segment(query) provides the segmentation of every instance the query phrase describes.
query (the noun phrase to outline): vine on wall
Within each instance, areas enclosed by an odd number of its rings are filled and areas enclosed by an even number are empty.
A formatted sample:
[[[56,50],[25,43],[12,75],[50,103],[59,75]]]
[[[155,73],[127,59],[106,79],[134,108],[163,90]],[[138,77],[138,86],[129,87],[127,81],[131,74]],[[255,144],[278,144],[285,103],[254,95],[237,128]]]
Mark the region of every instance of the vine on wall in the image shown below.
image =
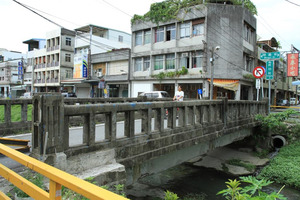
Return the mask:
[[[164,1],[151,4],[150,10],[144,15],[137,15],[135,14],[131,20],[132,25],[138,21],[150,21],[158,25],[159,25],[159,22],[167,22],[174,19],[181,21],[177,17],[178,12],[182,9],[184,9],[186,13],[189,12],[189,8],[192,6],[203,4],[203,0],[166,0]],[[256,6],[250,1],[252,0],[244,0],[244,3],[245,7],[249,9],[249,10],[253,15],[257,15],[257,11]],[[231,0],[231,2],[235,5],[242,5],[243,1],[243,0]],[[215,0],[206,0],[205,3],[214,3],[217,1]]]

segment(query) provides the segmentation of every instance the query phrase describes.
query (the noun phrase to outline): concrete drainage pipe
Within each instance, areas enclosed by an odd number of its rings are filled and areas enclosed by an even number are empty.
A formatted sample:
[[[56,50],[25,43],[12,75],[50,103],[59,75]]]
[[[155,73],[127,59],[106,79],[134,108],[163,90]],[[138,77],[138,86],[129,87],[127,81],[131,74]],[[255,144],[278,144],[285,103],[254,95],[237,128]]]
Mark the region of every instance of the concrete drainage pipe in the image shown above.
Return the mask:
[[[286,145],[286,140],[283,136],[277,135],[275,136],[273,136],[272,139],[272,146],[275,148],[280,148]]]

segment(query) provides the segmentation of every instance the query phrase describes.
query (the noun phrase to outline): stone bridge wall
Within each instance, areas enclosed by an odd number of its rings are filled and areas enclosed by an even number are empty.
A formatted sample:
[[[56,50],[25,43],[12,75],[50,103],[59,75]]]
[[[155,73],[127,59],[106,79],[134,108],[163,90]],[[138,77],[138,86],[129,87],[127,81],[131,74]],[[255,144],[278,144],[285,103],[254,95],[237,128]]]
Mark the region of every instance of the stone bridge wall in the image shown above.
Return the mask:
[[[237,133],[243,130],[249,130],[259,124],[254,119],[257,114],[267,114],[268,110],[267,101],[232,101],[225,98],[211,101],[207,100],[200,100],[177,102],[170,101],[160,102],[146,102],[86,104],[74,105],[76,100],[70,105],[66,105],[60,95],[41,95],[33,97],[34,109],[33,138],[33,153],[42,155],[43,154],[50,156],[62,152],[69,158],[75,156],[85,153],[87,154],[101,150],[115,149],[115,155],[116,161],[125,165],[127,169],[133,170],[142,163],[158,157],[202,143],[208,143],[224,136],[232,137],[227,143],[240,139],[252,133],[230,136],[233,132]],[[76,137],[70,135],[70,119],[74,116],[80,116],[82,119],[82,133],[76,136],[81,142],[75,145],[70,144],[70,137]],[[99,115],[105,119],[103,124],[98,124],[97,119]],[[123,121],[118,119],[119,114],[123,116]]]
[[[0,115],[3,119],[0,122],[0,136],[10,135],[26,131],[31,132],[32,125],[32,121],[30,116],[32,116],[32,111],[31,107],[32,103],[32,98],[26,99],[0,99],[0,111],[4,111]],[[103,103],[101,104],[114,103],[137,102],[142,102],[147,100],[144,98],[89,98],[64,98],[63,100],[65,105],[88,104],[96,104]],[[19,121],[13,121],[11,120],[13,113],[12,114],[13,106],[17,106],[21,107],[17,110],[21,117]],[[77,124],[77,118],[73,118],[72,121],[73,124]],[[159,99],[148,99],[147,101],[156,101]],[[163,99],[163,101],[168,101],[172,99]]]

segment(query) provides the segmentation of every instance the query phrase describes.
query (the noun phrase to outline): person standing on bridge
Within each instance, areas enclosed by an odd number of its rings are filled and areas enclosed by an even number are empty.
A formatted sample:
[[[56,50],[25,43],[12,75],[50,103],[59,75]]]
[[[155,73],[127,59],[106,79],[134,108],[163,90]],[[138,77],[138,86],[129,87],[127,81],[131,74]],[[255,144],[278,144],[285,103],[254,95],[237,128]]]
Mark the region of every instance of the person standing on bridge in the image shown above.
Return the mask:
[[[182,90],[182,88],[179,84],[178,89],[178,91],[176,91],[174,97],[173,96],[173,101],[176,101],[174,100],[179,101],[183,101],[184,93]]]
[[[182,88],[179,84],[178,89],[178,91],[176,91],[174,97],[173,96],[173,101],[183,101],[184,93],[182,90]],[[176,118],[178,118],[178,114],[179,108],[177,108],[177,112],[176,116],[177,114]]]

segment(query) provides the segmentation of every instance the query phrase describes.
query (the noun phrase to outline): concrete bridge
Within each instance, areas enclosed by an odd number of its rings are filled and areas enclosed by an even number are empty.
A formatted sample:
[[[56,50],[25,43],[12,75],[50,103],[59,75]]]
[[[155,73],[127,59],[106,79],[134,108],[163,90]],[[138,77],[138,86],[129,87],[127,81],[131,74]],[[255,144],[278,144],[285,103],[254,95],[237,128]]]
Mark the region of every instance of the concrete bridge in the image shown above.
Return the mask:
[[[83,178],[94,176],[99,184],[113,183],[115,181],[126,181],[127,186],[133,183],[140,177],[149,174],[156,173],[182,163],[190,159],[203,154],[218,147],[224,146],[251,135],[258,122],[254,119],[257,114],[267,115],[268,109],[267,101],[235,101],[224,98],[212,101],[206,100],[198,100],[178,102],[166,101],[148,102],[111,103],[83,102],[79,99],[74,99],[66,104],[61,94],[40,94],[33,97],[32,144],[32,156],[51,164],[58,168]],[[75,135],[70,127],[73,120],[79,120],[82,127],[79,134]],[[69,143],[74,136],[81,142],[74,144]],[[166,110],[169,111],[166,117]]]

